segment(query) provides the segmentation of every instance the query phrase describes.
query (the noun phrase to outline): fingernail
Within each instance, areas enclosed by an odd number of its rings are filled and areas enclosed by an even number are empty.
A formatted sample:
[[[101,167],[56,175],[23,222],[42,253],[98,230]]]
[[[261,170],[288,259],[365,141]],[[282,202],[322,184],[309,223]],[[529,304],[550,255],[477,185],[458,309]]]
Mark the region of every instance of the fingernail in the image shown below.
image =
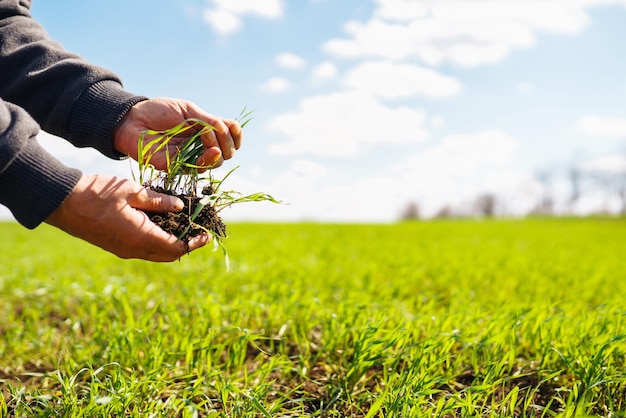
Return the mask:
[[[171,197],[171,205],[172,211],[180,211],[184,208],[184,204],[182,200],[176,197]]]

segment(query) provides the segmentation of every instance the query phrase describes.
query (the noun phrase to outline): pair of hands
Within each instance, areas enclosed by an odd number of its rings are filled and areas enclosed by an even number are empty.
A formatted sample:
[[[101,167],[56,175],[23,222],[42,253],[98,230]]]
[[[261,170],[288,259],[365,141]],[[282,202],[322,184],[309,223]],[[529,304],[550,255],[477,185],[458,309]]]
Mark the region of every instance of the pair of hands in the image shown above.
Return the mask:
[[[79,181],[72,192],[59,208],[49,216],[46,222],[61,229],[70,234],[87,241],[122,258],[137,258],[153,261],[173,261],[185,254],[207,244],[210,240],[208,234],[198,235],[185,244],[153,223],[143,211],[157,212],[180,211],[184,203],[178,198],[149,190],[130,180],[100,175],[91,176],[85,175]],[[137,141],[144,130],[166,130],[189,118],[200,118],[216,128],[202,137],[205,149],[198,161],[199,166],[219,167],[225,159],[230,159],[241,145],[242,129],[236,121],[215,116],[206,113],[190,102],[175,99],[159,98],[140,102],[133,106],[117,126],[114,132],[113,145],[116,150],[137,160]],[[172,141],[167,149],[152,158],[151,163],[158,169],[166,169],[166,152],[175,153],[176,147],[187,139],[181,137],[178,142]]]

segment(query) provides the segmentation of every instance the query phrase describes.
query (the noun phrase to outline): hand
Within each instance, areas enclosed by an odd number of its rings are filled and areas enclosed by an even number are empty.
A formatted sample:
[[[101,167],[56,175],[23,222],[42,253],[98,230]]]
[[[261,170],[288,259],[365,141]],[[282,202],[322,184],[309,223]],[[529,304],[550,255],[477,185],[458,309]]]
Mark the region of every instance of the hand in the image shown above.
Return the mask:
[[[200,156],[197,162],[198,166],[209,168],[219,167],[225,159],[230,159],[241,144],[242,130],[238,122],[214,116],[204,112],[194,104],[188,101],[165,98],[156,98],[136,103],[118,124],[114,132],[113,145],[116,150],[137,160],[138,140],[142,132],[146,130],[162,131],[172,128],[188,118],[194,118],[201,119],[216,128],[202,137],[205,149],[204,153]],[[162,170],[166,169],[166,154],[173,155],[181,145],[188,137],[183,137],[173,139],[167,148],[154,155],[150,161],[157,169]],[[151,139],[146,137],[146,143]]]
[[[150,220],[143,210],[154,212],[182,211],[183,202],[176,197],[158,193],[140,186],[133,181],[107,176],[95,176],[83,176],[67,199],[49,217],[46,222],[61,229],[70,234],[87,241],[122,258],[137,258],[152,261],[174,261],[188,252],[206,245],[210,240],[209,234],[203,234],[190,239],[188,243],[179,240],[174,236],[164,231]]]

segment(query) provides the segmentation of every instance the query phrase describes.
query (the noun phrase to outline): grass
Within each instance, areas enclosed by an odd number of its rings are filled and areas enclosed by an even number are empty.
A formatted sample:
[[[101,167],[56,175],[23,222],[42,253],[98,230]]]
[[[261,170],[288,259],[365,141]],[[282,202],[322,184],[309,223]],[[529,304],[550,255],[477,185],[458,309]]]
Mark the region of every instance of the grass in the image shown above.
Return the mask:
[[[539,219],[518,221],[446,221],[384,225],[277,224],[231,224],[229,247],[231,270],[226,273],[221,258],[203,249],[170,265],[121,260],[45,226],[31,232],[11,223],[1,224],[0,303],[0,416],[85,416],[278,417],[292,416],[357,417],[482,416],[487,417],[626,416],[625,354],[626,219]]]

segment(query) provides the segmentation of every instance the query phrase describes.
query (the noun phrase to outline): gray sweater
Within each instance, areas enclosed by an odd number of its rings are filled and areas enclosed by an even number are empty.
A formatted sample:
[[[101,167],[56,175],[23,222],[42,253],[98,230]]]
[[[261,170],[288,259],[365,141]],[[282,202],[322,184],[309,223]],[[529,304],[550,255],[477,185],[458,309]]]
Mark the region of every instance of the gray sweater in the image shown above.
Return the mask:
[[[67,51],[58,43],[51,40],[43,28],[30,15],[31,0],[0,0],[0,204],[8,207],[19,222],[29,228],[34,228],[46,219],[68,196],[82,175],[80,171],[65,166],[44,150],[34,139],[40,129],[64,138],[77,147],[93,147],[109,158],[123,158],[112,147],[113,129],[133,104],[147,98],[132,94],[124,90],[118,77],[109,70],[92,65],[80,57]]]

